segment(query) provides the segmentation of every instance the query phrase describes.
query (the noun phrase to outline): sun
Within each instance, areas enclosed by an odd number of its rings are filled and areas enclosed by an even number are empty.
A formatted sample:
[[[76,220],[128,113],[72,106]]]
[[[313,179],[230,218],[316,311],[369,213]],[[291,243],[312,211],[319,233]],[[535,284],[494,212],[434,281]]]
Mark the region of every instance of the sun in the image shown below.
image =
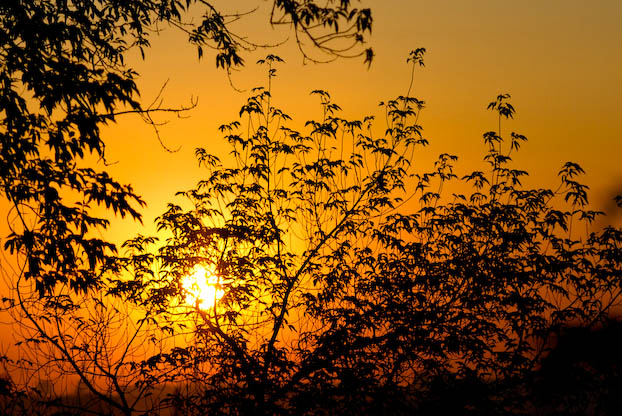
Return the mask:
[[[224,294],[224,291],[220,288],[219,279],[214,273],[201,266],[197,266],[192,273],[182,279],[182,286],[187,295],[185,300],[188,305],[196,306],[204,310],[212,308]]]

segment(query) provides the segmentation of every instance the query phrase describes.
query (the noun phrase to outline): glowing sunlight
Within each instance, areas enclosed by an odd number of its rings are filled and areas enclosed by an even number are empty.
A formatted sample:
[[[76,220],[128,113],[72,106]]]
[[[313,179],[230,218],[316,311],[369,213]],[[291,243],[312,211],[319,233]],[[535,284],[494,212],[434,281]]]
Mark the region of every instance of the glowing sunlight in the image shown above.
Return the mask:
[[[210,309],[222,297],[224,293],[219,284],[219,278],[210,271],[201,266],[197,266],[192,274],[185,277],[182,281],[182,286],[186,293],[186,302],[188,305],[197,306],[202,309]]]

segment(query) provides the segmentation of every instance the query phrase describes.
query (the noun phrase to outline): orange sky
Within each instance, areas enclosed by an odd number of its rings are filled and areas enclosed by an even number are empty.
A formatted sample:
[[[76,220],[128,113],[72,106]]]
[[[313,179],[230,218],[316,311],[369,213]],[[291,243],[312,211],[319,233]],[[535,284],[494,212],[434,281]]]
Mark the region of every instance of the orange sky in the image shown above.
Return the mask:
[[[322,116],[317,98],[308,94],[315,89],[325,89],[344,110],[344,118],[360,118],[378,112],[378,102],[406,93],[410,71],[405,61],[410,49],[427,47],[426,67],[416,72],[414,95],[428,103],[419,121],[431,146],[420,154],[421,170],[429,170],[437,154],[444,152],[459,155],[458,176],[483,167],[482,158],[486,149],[481,138],[484,132],[496,128],[496,116],[485,107],[497,94],[508,92],[517,111],[516,119],[506,124],[506,132],[514,130],[530,138],[515,158],[518,167],[529,171],[532,177],[525,182],[532,186],[554,186],[557,173],[565,161],[576,161],[588,172],[584,180],[592,188],[591,199],[595,209],[607,210],[615,193],[622,193],[622,112],[619,102],[622,95],[622,0],[528,0],[513,2],[493,0],[366,0],[362,6],[373,8],[374,28],[370,41],[377,55],[369,71],[360,59],[340,61],[325,65],[305,65],[292,40],[278,48],[257,51],[246,56],[247,66],[232,76],[236,87],[245,90],[265,84],[265,69],[253,64],[268,53],[278,54],[287,61],[279,67],[273,90],[276,105],[294,118],[293,127],[302,126],[306,120]],[[199,98],[199,105],[183,119],[161,117],[170,122],[161,128],[161,138],[168,147],[181,149],[170,154],[160,146],[151,128],[130,115],[104,130],[109,162],[117,162],[107,168],[120,182],[131,183],[147,203],[142,227],[127,220],[113,221],[109,236],[119,243],[137,234],[155,234],[154,218],[163,212],[176,191],[192,188],[201,175],[193,151],[200,145],[222,156],[227,152],[217,126],[235,120],[248,93],[235,92],[223,71],[215,69],[214,56],[208,49],[202,62],[198,61],[196,52],[176,30],[166,29],[153,43],[143,62],[136,54],[128,63],[140,73],[139,85],[144,103],[150,103],[164,82],[169,80],[164,105],[187,105],[192,97]],[[258,41],[274,42],[283,40],[290,34],[281,28],[271,31],[261,9],[257,15],[237,24],[241,32]],[[215,4],[247,10],[259,2],[218,0]],[[6,203],[0,203],[0,215],[6,219]],[[8,234],[5,223],[0,225],[2,239]],[[613,219],[622,225],[622,209]]]
[[[369,71],[359,58],[323,65],[304,64],[292,40],[278,48],[257,51],[246,56],[247,66],[231,78],[237,88],[246,90],[265,84],[265,70],[253,63],[270,52],[282,56],[287,63],[280,66],[273,90],[276,105],[294,118],[293,126],[300,126],[307,120],[321,115],[317,100],[308,93],[315,89],[328,90],[350,119],[378,112],[378,102],[406,93],[410,73],[405,61],[409,51],[417,47],[427,47],[426,67],[416,73],[414,95],[428,103],[420,119],[431,146],[421,154],[422,170],[428,169],[438,153],[445,152],[459,155],[458,175],[480,168],[485,149],[481,134],[495,128],[496,116],[485,107],[499,93],[510,92],[518,116],[506,125],[507,132],[514,130],[530,138],[514,160],[532,175],[528,183],[534,186],[554,186],[557,172],[565,161],[577,161],[588,173],[584,180],[591,186],[593,207],[603,210],[616,191],[622,194],[622,112],[618,103],[622,93],[622,25],[622,1],[597,1],[557,0],[516,2],[447,0],[434,1],[388,0],[362,3],[373,10],[374,28],[370,42],[377,55]],[[165,118],[171,122],[160,129],[164,144],[180,151],[170,154],[160,147],[150,127],[133,118],[127,117],[104,131],[109,161],[119,162],[109,168],[122,182],[131,182],[148,203],[143,229],[118,221],[111,232],[119,242],[137,232],[154,233],[153,218],[162,213],[175,192],[193,187],[200,174],[193,152],[200,145],[224,156],[226,150],[216,127],[234,120],[248,93],[235,92],[223,71],[215,68],[213,54],[208,50],[200,63],[194,49],[185,43],[185,36],[169,28],[153,41],[145,62],[136,57],[129,62],[141,75],[139,82],[144,103],[150,102],[168,78],[164,105],[187,105],[191,96],[199,98],[199,106],[185,119]],[[286,39],[288,32],[278,28],[271,31],[261,8],[255,16],[240,22],[236,28],[256,41],[274,42]],[[233,10],[247,11],[257,1],[217,2]]]

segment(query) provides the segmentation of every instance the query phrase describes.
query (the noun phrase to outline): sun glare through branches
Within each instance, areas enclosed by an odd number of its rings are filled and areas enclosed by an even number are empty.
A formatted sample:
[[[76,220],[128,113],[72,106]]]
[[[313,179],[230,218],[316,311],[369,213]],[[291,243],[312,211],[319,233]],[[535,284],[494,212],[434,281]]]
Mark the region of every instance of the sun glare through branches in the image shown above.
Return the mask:
[[[185,277],[182,281],[182,286],[186,293],[185,302],[189,305],[198,307],[204,310],[208,309],[214,306],[223,295],[224,291],[220,288],[219,279],[213,272],[201,266],[197,266],[192,273]]]

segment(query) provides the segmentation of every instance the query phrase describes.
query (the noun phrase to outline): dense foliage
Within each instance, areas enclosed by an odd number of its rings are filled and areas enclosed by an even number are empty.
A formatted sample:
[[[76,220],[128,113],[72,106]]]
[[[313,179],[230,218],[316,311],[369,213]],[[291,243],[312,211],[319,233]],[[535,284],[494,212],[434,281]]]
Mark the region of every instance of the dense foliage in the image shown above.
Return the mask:
[[[223,16],[206,1],[4,1],[0,5],[0,161],[1,195],[11,204],[10,233],[3,246],[17,258],[14,275],[3,274],[13,291],[2,300],[15,322],[16,349],[2,358],[5,371],[0,380],[0,412],[9,414],[90,413],[155,414],[172,411],[188,414],[294,414],[533,413],[537,407],[548,413],[585,413],[601,407],[616,408],[612,393],[619,385],[619,364],[580,358],[564,381],[581,379],[583,384],[536,395],[535,390],[556,381],[555,373],[572,354],[568,326],[577,325],[604,342],[615,342],[618,324],[608,320],[621,295],[622,230],[610,227],[590,233],[588,226],[599,214],[588,209],[587,188],[578,181],[582,169],[569,162],[559,171],[559,189],[526,188],[520,182],[527,172],[513,167],[511,157],[526,137],[502,131],[503,120],[515,114],[508,95],[500,95],[488,107],[500,117],[497,129],[484,134],[488,169],[457,177],[454,155],[442,154],[429,173],[412,163],[414,153],[427,142],[417,121],[425,103],[407,94],[382,104],[384,125],[381,130],[373,117],[346,121],[326,91],[312,91],[321,102],[322,118],[308,121],[303,131],[295,130],[288,115],[274,106],[270,88],[257,88],[240,111],[240,119],[220,127],[232,153],[221,160],[204,149],[195,151],[205,177],[158,219],[165,242],[141,235],[125,243],[123,255],[117,255],[114,245],[93,236],[109,222],[90,213],[99,204],[139,220],[141,200],[132,188],[85,164],[89,155],[106,159],[100,128],[125,113],[140,114],[149,123],[155,108],[145,108],[137,101],[136,74],[123,63],[128,49],[149,47],[149,31],[164,23],[186,30],[201,55],[206,44],[216,47],[216,64],[225,68],[242,63],[241,50],[254,46],[230,31],[229,23],[240,16]],[[332,58],[357,50],[371,25],[370,11],[353,9],[347,0],[320,6],[311,1],[273,1],[272,23],[292,25],[304,55],[316,61],[306,47]],[[216,302],[187,304],[185,278],[199,267],[214,272],[220,297]],[[203,8],[204,18],[192,27],[184,19],[190,6]],[[263,61],[271,80],[281,59],[270,55]],[[423,65],[423,49],[416,49],[408,59],[413,68]]]
[[[3,293],[3,302],[19,328],[15,333],[17,348],[1,360],[8,363],[0,392],[19,398],[18,391],[33,393],[38,401],[53,401],[54,395],[67,393],[76,383],[107,405],[129,414],[136,405],[126,394],[149,395],[151,389],[133,385],[138,370],[127,363],[135,350],[143,322],[116,317],[118,309],[127,318],[127,307],[106,297],[105,259],[116,252],[115,245],[97,236],[110,222],[98,207],[139,220],[142,201],[130,185],[121,184],[106,172],[106,152],[100,129],[125,114],[136,114],[155,127],[154,114],[160,111],[185,111],[188,107],[173,108],[145,107],[140,103],[136,72],[125,62],[130,51],[138,49],[144,56],[151,36],[167,25],[186,32],[202,57],[204,47],[213,48],[217,67],[227,70],[243,64],[244,53],[260,45],[234,32],[231,24],[248,13],[227,15],[205,0],[3,0],[0,4],[0,193],[3,207],[8,205],[10,234],[1,242],[12,258],[1,266],[2,277],[12,293]],[[274,0],[269,24],[290,26],[305,58],[317,61],[352,55],[371,61],[373,53],[362,46],[372,24],[370,10],[353,8],[348,0],[319,5],[312,1]],[[35,413],[28,400],[12,410],[16,413]],[[55,380],[63,378],[50,389],[49,380]],[[110,336],[121,333],[123,341]]]
[[[128,298],[153,312],[153,322],[172,334],[192,333],[187,345],[170,354],[159,355],[155,372],[174,367],[167,380],[184,386],[172,400],[188,413],[277,414],[405,414],[449,411],[498,414],[530,411],[543,403],[531,391],[541,360],[552,345],[554,330],[570,325],[597,326],[605,321],[620,295],[622,271],[622,230],[611,228],[592,233],[576,230],[599,214],[588,209],[586,187],[575,180],[582,171],[577,164],[567,162],[559,172],[560,185],[557,190],[524,188],[520,180],[527,172],[511,167],[511,156],[527,138],[515,132],[504,138],[501,121],[515,114],[508,95],[500,95],[488,107],[499,115],[498,130],[485,133],[487,172],[476,171],[457,179],[454,171],[455,156],[441,154],[431,173],[419,173],[411,163],[414,150],[427,144],[416,121],[424,103],[408,95],[383,103],[387,127],[379,134],[372,117],[350,121],[339,117],[339,108],[325,91],[312,91],[321,100],[323,118],[306,122],[307,133],[290,129],[288,116],[274,106],[270,91],[259,87],[240,111],[240,120],[220,127],[231,147],[231,157],[222,161],[202,148],[195,152],[206,173],[195,189],[180,193],[188,202],[170,205],[158,224],[170,237],[154,259],[159,270],[147,274],[146,253],[123,260],[128,270],[139,266],[134,279],[119,281],[119,294],[127,287]],[[185,313],[169,306],[185,296],[182,280],[198,266],[214,271],[224,295],[212,306],[204,309],[199,303]],[[461,182],[462,194],[445,195],[448,182]],[[134,251],[154,242],[141,237],[130,242]],[[261,61],[274,76],[277,56]],[[412,65],[422,64],[422,48],[410,57]]]
[[[223,16],[209,2],[192,0],[156,1],[30,1],[8,0],[0,5],[0,140],[2,195],[14,205],[11,223],[14,232],[5,244],[10,251],[26,253],[28,265],[24,277],[36,279],[40,295],[48,293],[59,283],[69,283],[76,292],[98,285],[94,270],[111,244],[87,236],[89,229],[107,226],[106,220],[89,215],[90,205],[101,204],[121,214],[140,218],[136,205],[142,203],[131,187],[119,184],[105,173],[82,167],[80,161],[89,153],[105,159],[105,146],[100,137],[101,126],[114,121],[120,113],[135,112],[152,122],[150,114],[159,109],[143,108],[137,100],[136,73],[123,63],[128,51],[138,47],[142,53],[149,44],[149,35],[159,24],[167,23],[187,31],[191,42],[197,45],[200,56],[205,45],[216,48],[216,65],[225,68],[242,64],[241,50],[253,46],[228,29],[230,22],[240,16]],[[311,47],[331,56],[340,56],[357,47],[371,27],[370,10],[351,9],[348,1],[322,7],[306,1],[275,0],[272,14],[273,23],[290,24],[297,33],[302,32],[312,43]],[[199,24],[191,25],[185,21],[187,9],[193,5],[202,7],[203,18]],[[69,192],[79,195],[70,204],[62,198]],[[353,38],[353,43],[346,46],[334,43]]]

